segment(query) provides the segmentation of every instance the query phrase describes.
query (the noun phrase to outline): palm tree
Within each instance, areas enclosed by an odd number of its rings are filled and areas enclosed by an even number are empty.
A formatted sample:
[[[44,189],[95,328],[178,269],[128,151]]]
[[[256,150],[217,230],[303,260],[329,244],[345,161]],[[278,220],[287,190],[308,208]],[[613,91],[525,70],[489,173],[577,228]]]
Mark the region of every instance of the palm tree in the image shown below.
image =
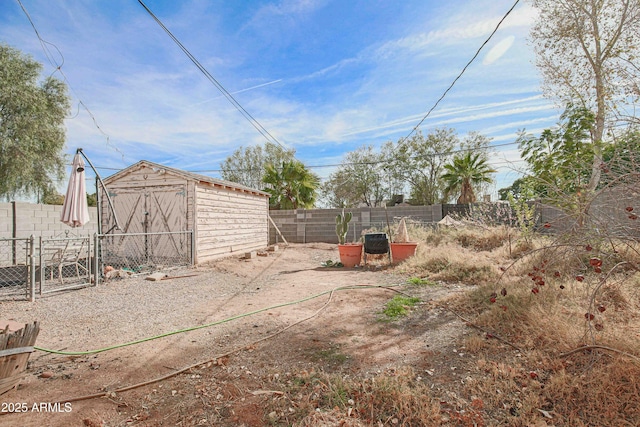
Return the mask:
[[[302,162],[295,160],[282,161],[281,167],[277,168],[272,164],[266,164],[263,181],[268,187],[264,190],[271,194],[270,205],[271,209],[286,209],[309,208],[313,207],[316,199],[316,189],[320,186],[320,181],[318,177],[307,169]]]
[[[446,183],[446,187],[444,191],[445,197],[449,196],[453,193],[459,192],[460,194],[457,200],[457,204],[466,204],[476,202],[476,195],[472,186],[483,183],[491,183],[493,180],[490,174],[497,172],[487,164],[487,159],[480,153],[474,154],[467,152],[464,156],[456,155],[453,159],[451,163],[444,166],[446,172],[442,176]]]

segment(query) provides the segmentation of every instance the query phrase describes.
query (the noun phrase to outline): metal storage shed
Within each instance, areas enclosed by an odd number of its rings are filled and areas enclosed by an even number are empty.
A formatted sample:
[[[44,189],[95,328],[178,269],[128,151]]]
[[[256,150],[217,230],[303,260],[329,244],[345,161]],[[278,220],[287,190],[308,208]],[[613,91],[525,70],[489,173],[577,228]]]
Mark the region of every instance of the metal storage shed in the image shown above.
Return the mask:
[[[189,237],[193,245],[193,259],[196,264],[237,253],[265,248],[268,244],[269,194],[234,183],[184,171],[143,160],[103,180],[108,191],[121,229],[116,231],[113,214],[107,203],[100,203],[100,220],[103,232],[111,234],[185,232],[193,230],[193,238]],[[186,233],[171,236],[171,242],[163,245],[190,245],[185,240]],[[154,251],[157,244],[152,241],[145,250]],[[103,191],[100,199],[105,200]]]

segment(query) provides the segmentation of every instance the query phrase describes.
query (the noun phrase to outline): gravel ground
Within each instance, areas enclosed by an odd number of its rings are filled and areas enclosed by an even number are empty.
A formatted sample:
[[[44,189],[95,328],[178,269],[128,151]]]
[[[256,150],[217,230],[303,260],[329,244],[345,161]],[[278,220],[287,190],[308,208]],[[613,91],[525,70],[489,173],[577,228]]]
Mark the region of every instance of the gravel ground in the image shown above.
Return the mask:
[[[69,351],[95,350],[156,335],[253,313],[227,323],[104,352],[76,357],[37,352],[32,355],[26,374],[18,389],[11,391],[11,400],[18,402],[73,402],[73,412],[57,414],[16,413],[5,419],[13,425],[36,426],[95,425],[128,426],[140,416],[156,416],[157,422],[144,425],[163,425],[181,409],[190,396],[199,402],[208,389],[215,401],[229,399],[228,408],[236,408],[239,414],[258,407],[244,407],[246,393],[260,389],[265,378],[332,367],[334,357],[355,371],[376,372],[400,365],[415,365],[419,371],[428,369],[450,373],[450,366],[433,366],[428,356],[442,348],[442,354],[459,354],[444,350],[464,328],[449,313],[425,311],[425,317],[412,324],[394,326],[377,320],[381,309],[394,294],[391,290],[369,287],[374,284],[386,286],[405,282],[384,259],[362,268],[323,268],[321,262],[338,259],[337,246],[326,244],[289,245],[285,250],[248,260],[231,257],[197,268],[171,271],[169,280],[149,281],[139,276],[114,280],[84,289],[50,294],[34,302],[0,302],[0,317],[26,323],[37,320],[42,324],[37,346],[49,349]],[[445,287],[424,287],[411,290],[423,293],[424,302],[443,297],[455,290]],[[205,364],[202,368],[168,380],[155,380],[188,367]],[[108,398],[84,398],[114,391]],[[330,292],[345,285],[356,289]],[[262,309],[293,301],[282,308]],[[106,421],[91,424],[93,419]]]
[[[216,306],[204,303],[211,300],[224,301],[242,292],[247,280],[233,275],[217,272],[210,268],[192,268],[171,271],[169,276],[196,275],[191,277],[173,278],[157,281],[144,280],[146,276],[113,279],[94,287],[45,295],[33,303],[21,301],[0,302],[0,318],[25,323],[40,321],[40,332],[37,342],[38,347],[60,350],[64,348],[68,351],[83,351],[100,348],[201,324]]]

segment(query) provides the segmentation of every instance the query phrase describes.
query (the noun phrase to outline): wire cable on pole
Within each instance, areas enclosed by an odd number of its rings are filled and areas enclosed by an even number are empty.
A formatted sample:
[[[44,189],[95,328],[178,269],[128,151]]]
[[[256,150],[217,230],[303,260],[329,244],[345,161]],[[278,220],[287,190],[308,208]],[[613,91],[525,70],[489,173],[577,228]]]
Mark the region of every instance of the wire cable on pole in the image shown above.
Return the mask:
[[[16,0],[26,17],[34,31],[49,62],[62,77],[65,83],[78,100],[78,111],[80,106],[86,111],[97,129],[106,139],[106,145],[112,148],[121,155],[122,160],[124,163],[124,154],[116,147],[111,143],[109,135],[101,128],[95,116],[84,102],[80,98],[62,69],[64,62],[64,56],[58,47],[54,44],[43,39],[33,21],[30,15],[23,4],[21,0]],[[59,65],[47,46],[48,45],[52,46],[59,53],[62,62]]]
[[[284,149],[283,145],[265,128],[234,98],[232,94],[227,91],[218,80],[213,77],[208,71],[197,59],[162,22],[145,4],[142,0],[137,0],[140,4],[147,12],[185,54],[208,80],[219,90],[222,94],[267,141],[276,143],[279,146]]]
[[[518,4],[520,0],[516,0],[515,2],[498,23],[490,35],[482,44],[478,49],[472,58],[471,58],[458,75],[435,103],[428,111],[425,115],[411,131],[406,137],[402,138],[402,140],[408,139],[422,124],[427,119],[431,113],[435,109],[466,71],[469,66],[475,61],[484,47],[492,38],[505,20],[515,8]]]

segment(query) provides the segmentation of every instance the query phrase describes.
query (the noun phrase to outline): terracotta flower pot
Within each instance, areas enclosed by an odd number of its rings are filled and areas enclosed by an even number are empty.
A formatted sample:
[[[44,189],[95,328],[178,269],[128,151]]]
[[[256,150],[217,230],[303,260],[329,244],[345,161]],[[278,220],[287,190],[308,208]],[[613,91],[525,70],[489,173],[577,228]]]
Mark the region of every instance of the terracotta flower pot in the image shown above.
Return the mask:
[[[340,258],[340,262],[346,267],[350,268],[360,264],[362,253],[362,243],[357,243],[353,244],[347,244],[343,245],[339,244],[338,246]]]
[[[391,243],[391,252],[392,258],[394,263],[398,263],[402,261],[415,255],[416,250],[418,243],[416,242],[407,242],[405,243]]]

